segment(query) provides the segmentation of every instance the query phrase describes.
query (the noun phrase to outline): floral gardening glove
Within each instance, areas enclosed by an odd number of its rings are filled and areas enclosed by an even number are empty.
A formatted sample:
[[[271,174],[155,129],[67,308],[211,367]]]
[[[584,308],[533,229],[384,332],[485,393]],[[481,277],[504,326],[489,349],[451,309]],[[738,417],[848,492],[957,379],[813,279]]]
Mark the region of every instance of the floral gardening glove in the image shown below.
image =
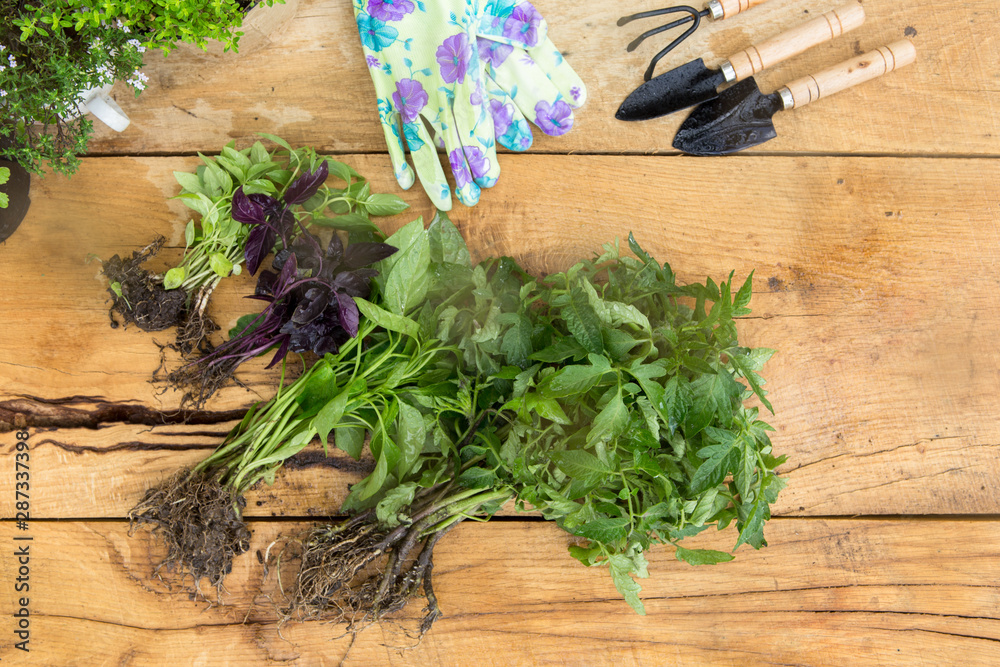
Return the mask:
[[[547,36],[547,24],[532,4],[526,0],[483,0],[485,4],[479,26],[477,46],[484,69],[484,80],[498,143],[511,150],[526,151],[532,143],[532,135],[526,116],[547,135],[557,136],[568,132],[573,126],[573,109],[582,106],[586,99],[586,87],[574,70],[564,61],[563,56]]]
[[[481,187],[494,186],[499,175],[492,116],[489,112],[476,43],[481,0],[353,0],[355,15],[367,63],[376,91],[379,113],[396,178],[402,188],[407,189],[415,183],[414,171],[436,207],[442,210],[451,210],[450,190],[438,157],[434,140],[422,121],[429,123],[432,132],[443,141],[460,201],[470,207],[478,202]],[[414,164],[412,169],[405,160],[404,136]]]

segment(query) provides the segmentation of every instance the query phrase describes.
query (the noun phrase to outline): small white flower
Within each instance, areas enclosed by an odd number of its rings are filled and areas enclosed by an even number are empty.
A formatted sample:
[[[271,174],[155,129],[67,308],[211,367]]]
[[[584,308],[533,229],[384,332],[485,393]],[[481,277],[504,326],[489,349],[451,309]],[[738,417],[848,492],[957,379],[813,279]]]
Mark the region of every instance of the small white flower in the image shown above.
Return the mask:
[[[13,68],[17,67],[17,62],[14,56],[13,55],[9,55],[8,57],[8,61],[11,68]]]
[[[2,89],[0,89],[0,98],[6,97],[7,95],[7,91]]]

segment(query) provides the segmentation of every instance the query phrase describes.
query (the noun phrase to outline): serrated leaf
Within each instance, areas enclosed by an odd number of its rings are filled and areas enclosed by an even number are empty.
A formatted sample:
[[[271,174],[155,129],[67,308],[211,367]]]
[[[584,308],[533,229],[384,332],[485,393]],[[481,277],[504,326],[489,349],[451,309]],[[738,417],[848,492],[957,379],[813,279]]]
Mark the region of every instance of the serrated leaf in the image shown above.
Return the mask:
[[[569,330],[580,344],[590,353],[599,354],[603,351],[603,340],[600,327],[600,321],[589,302],[586,291],[576,284],[570,291],[568,303],[561,310],[561,314]]]
[[[629,415],[622,399],[621,389],[619,388],[616,394],[603,408],[594,419],[591,429],[586,436],[588,444],[610,441],[621,435],[629,425]]]
[[[551,457],[555,462],[557,467],[570,477],[589,485],[602,483],[613,471],[610,467],[593,454],[584,450],[566,450],[552,453]]]
[[[558,398],[585,394],[599,382],[604,375],[611,372],[611,367],[606,357],[592,354],[588,356],[589,365],[577,364],[566,366],[547,378],[543,385],[539,387],[539,393],[547,397]]]
[[[376,505],[376,515],[379,522],[384,528],[394,528],[400,524],[402,519],[406,519],[405,515],[401,515],[401,510],[406,507],[413,501],[417,488],[415,483],[410,482],[398,486],[388,491]]]
[[[609,568],[615,587],[632,608],[640,615],[646,615],[644,606],[639,597],[642,588],[630,575],[633,571],[633,563],[628,557],[622,554],[612,554],[609,558]]]
[[[598,518],[573,528],[573,534],[604,544],[611,544],[626,539],[629,530],[630,522],[626,516],[616,518]]]
[[[692,493],[699,494],[710,488],[717,486],[722,483],[731,465],[731,456],[735,449],[734,444],[719,444],[703,448],[698,451],[698,455],[705,459],[700,465],[692,477],[689,485]]]

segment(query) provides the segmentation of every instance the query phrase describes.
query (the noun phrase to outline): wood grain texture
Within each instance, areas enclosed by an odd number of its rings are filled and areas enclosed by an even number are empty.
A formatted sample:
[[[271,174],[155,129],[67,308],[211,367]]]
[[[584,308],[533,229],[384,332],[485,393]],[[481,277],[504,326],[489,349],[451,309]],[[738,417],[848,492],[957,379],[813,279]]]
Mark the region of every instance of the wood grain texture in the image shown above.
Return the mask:
[[[122,135],[98,127],[90,150],[96,154],[214,151],[231,138],[245,143],[258,131],[279,134],[289,141],[339,153],[386,151],[376,114],[374,90],[363,61],[350,3],[302,0],[297,14],[270,47],[245,54],[213,55],[187,51],[170,54],[148,53],[144,70],[150,78],[147,90],[137,99],[120,83],[115,97],[133,122]],[[778,119],[778,138],[755,152],[999,155],[1000,144],[1000,18],[994,0],[944,0],[933,3],[906,3],[895,0],[866,0],[867,23],[848,36],[817,47],[760,75],[759,84],[768,93],[795,79],[910,34],[923,58],[902,72]],[[575,130],[559,138],[536,134],[534,153],[675,153],[670,145],[684,113],[641,123],[618,122],[613,115],[623,99],[639,84],[650,58],[669,41],[666,34],[648,41],[630,54],[624,46],[643,30],[659,25],[652,19],[617,28],[617,18],[651,8],[646,0],[576,3],[541,0],[535,4],[550,25],[550,36],[588,86],[588,103],[577,113]],[[774,0],[725,21],[704,21],[698,32],[658,65],[657,74],[701,56],[711,68],[731,54],[842,4],[839,0]]]
[[[647,617],[637,617],[617,595],[606,571],[584,568],[566,554],[566,535],[548,523],[522,522],[462,526],[439,544],[435,552],[435,587],[444,615],[419,645],[391,625],[366,629],[351,647],[342,626],[311,623],[276,626],[272,603],[260,594],[276,596],[273,573],[264,584],[254,551],[265,548],[280,535],[304,530],[306,524],[255,522],[251,552],[237,559],[221,607],[191,601],[181,587],[150,579],[150,572],[162,553],[146,532],[129,537],[119,522],[34,523],[31,528],[31,662],[7,644],[0,651],[4,663],[79,665],[112,664],[284,664],[347,665],[393,664],[496,665],[583,662],[596,665],[701,664],[829,665],[838,663],[932,665],[955,664],[956,655],[969,664],[995,664],[1000,658],[1000,579],[993,564],[1000,545],[1000,525],[995,521],[840,520],[777,520],[768,525],[769,546],[758,552],[742,549],[732,563],[695,568],[675,560],[667,548],[650,551],[650,578],[642,581]],[[733,534],[713,532],[688,541],[704,548],[731,549]],[[399,619],[403,627],[415,627],[422,601],[414,600]],[[2,597],[0,612],[7,619],[15,609],[9,595]],[[5,523],[0,538],[7,545],[15,535]],[[10,560],[4,560],[4,581],[12,579]]]
[[[783,469],[790,481],[775,510],[784,515],[875,514],[998,514],[995,489],[1000,482],[1000,352],[994,344],[1000,321],[994,302],[1000,246],[1000,166],[991,160],[760,158],[714,161],[687,158],[512,156],[503,158],[504,177],[476,209],[459,208],[453,215],[476,257],[510,254],[536,274],[562,269],[630,230],[653,255],[669,261],[683,280],[755,274],[754,314],[738,325],[747,343],[779,350],[765,371],[775,409],[776,447],[790,459]],[[258,360],[239,376],[248,388],[232,387],[210,403],[199,424],[180,428],[177,395],[148,382],[161,357],[153,341],[167,342],[170,335],[109,329],[99,265],[84,263],[88,252],[104,257],[142,246],[158,232],[170,240],[158,269],[177,256],[187,213],[167,198],[177,191],[170,172],[194,166],[191,158],[107,158],[92,160],[70,182],[47,178],[27,221],[2,250],[19,261],[0,264],[0,281],[21,298],[4,300],[0,338],[0,421],[57,429],[32,432],[38,458],[36,511],[46,517],[122,517],[146,488],[174,469],[195,462],[221,440],[239,409],[272,396],[278,375]],[[345,485],[356,476],[317,466],[313,472],[290,471],[286,486],[261,492],[283,501],[258,510],[264,516],[336,511]],[[241,297],[252,289],[245,275],[220,288],[212,310],[225,330],[249,307]],[[385,192],[388,159],[380,156],[350,156],[348,160]],[[428,209],[418,193],[406,193],[415,209],[384,222],[390,231]],[[0,475],[0,516],[11,516],[12,481]],[[335,491],[309,490],[319,473],[334,474]],[[106,208],[101,183],[118,183],[115,206]],[[713,183],[737,182],[744,188],[712,197]],[[89,491],[77,502],[66,479],[78,480]],[[13,439],[0,443],[0,466],[13,455]],[[18,397],[24,395],[73,401],[62,406]],[[539,172],[553,177],[543,189],[536,180]]]

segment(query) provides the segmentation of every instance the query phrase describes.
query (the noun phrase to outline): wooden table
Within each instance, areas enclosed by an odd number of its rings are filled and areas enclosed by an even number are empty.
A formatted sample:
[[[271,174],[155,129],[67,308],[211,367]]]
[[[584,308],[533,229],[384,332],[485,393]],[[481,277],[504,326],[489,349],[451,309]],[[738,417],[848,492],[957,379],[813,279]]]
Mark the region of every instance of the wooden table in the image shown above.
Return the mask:
[[[348,2],[302,0],[294,20],[263,49],[244,54],[147,53],[148,89],[136,100],[120,85],[116,97],[133,122],[120,136],[99,128],[77,175],[33,178],[33,205],[20,230],[0,250],[0,508],[1,658],[44,665],[209,664],[389,664],[1000,664],[1000,308],[1000,16],[994,0],[946,0],[934,3],[865,0],[866,25],[762,75],[763,90],[907,35],[919,50],[914,66],[775,119],[779,138],[741,155],[706,160],[680,156],[670,147],[680,116],[627,125],[612,118],[619,102],[638,82],[655,45],[627,54],[623,47],[639,29],[614,27],[619,16],[655,6],[646,1],[537,2],[553,38],[588,85],[590,97],[572,132],[558,139],[538,135],[528,154],[501,154],[502,178],[474,209],[457,205],[452,215],[477,258],[509,253],[534,272],[559,270],[630,230],[685,280],[755,274],[754,314],[738,322],[747,343],[779,350],[766,369],[775,413],[775,451],[789,456],[781,471],[787,479],[761,552],[742,547],[733,563],[692,568],[663,547],[649,554],[651,578],[642,582],[648,617],[637,617],[618,596],[606,571],[585,569],[566,554],[567,535],[532,516],[459,527],[437,548],[436,590],[445,615],[418,646],[390,624],[344,638],[343,627],[314,623],[277,625],[272,606],[258,595],[261,571],[253,552],[320,517],[335,515],[354,474],[311,450],[248,499],[254,544],[228,577],[223,606],[211,606],[151,577],[163,547],[143,532],[130,537],[123,517],[147,487],[178,468],[197,462],[219,443],[243,408],[274,393],[278,377],[258,364],[240,375],[248,389],[229,388],[184,424],[176,396],[148,382],[167,336],[110,328],[100,264],[87,259],[129,253],[163,233],[168,242],[156,269],[179,257],[190,212],[175,200],[174,170],[187,171],[231,140],[243,148],[261,131],[335,155],[370,178],[376,191],[399,192],[413,208],[387,221],[389,231],[431,210],[421,191],[400,192],[392,178]],[[667,60],[675,65],[703,54],[708,63],[838,4],[833,0],[774,0],[737,18],[707,26]],[[15,425],[28,428],[31,473],[29,530],[15,529]],[[212,311],[226,330],[243,311],[251,281],[234,280],[218,294]],[[12,649],[15,613],[21,595],[30,598],[30,654]],[[15,545],[30,544],[30,593],[15,593]],[[728,550],[736,540],[732,530],[700,535],[697,545]],[[419,600],[403,616],[419,617]]]

